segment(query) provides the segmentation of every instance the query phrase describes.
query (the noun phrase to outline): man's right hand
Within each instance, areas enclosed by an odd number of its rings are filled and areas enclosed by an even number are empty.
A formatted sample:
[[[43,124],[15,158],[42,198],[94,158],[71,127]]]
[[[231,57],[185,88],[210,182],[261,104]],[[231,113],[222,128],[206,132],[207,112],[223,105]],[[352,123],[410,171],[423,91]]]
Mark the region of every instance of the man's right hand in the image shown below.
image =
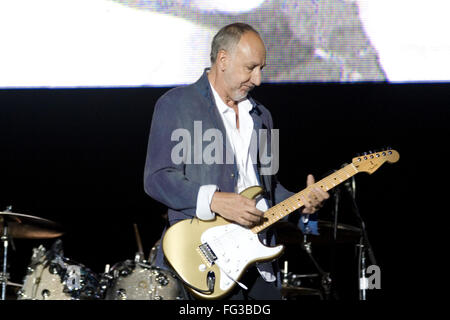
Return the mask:
[[[212,211],[226,219],[246,227],[252,227],[261,223],[264,212],[257,209],[256,206],[256,200],[250,199],[235,193],[221,192],[216,191],[213,196],[210,207]]]

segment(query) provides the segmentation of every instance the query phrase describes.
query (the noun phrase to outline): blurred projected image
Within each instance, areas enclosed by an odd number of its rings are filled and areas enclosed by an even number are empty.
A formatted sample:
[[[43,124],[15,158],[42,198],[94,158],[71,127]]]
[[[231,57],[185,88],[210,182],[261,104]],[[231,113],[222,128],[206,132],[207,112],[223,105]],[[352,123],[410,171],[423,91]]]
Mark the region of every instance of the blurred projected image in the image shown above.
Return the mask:
[[[442,81],[450,80],[450,67],[447,62],[450,51],[450,39],[443,34],[450,26],[450,20],[444,16],[450,7],[446,0],[209,0],[6,0],[0,3],[0,28],[2,36],[2,49],[0,53],[0,87],[93,87],[116,86],[170,86],[194,82],[210,64],[209,55],[212,36],[224,25],[238,21],[250,24],[261,33],[267,48],[267,66],[264,71],[263,82],[344,82],[377,81],[401,82]]]

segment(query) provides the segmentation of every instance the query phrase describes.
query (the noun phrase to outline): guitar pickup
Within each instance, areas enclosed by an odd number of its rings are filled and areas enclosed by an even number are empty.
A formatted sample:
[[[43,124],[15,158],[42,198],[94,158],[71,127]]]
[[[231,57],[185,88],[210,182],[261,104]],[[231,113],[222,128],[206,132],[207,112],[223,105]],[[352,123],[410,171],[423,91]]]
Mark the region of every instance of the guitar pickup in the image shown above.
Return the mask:
[[[205,243],[201,245],[198,248],[199,254],[200,252],[202,256],[206,261],[209,267],[212,266],[217,259],[217,257],[213,251],[208,244],[209,243]]]

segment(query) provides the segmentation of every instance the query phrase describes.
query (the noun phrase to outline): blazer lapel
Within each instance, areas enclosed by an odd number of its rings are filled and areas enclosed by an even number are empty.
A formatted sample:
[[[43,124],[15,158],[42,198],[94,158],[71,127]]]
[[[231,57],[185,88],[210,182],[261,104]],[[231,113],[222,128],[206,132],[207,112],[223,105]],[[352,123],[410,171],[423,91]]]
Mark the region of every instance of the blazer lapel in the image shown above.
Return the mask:
[[[273,196],[270,191],[272,182],[272,177],[268,175],[261,175],[260,164],[260,159],[259,155],[260,149],[260,138],[259,134],[261,129],[269,130],[263,122],[261,116],[262,113],[258,107],[258,103],[249,96],[249,99],[253,106],[253,108],[250,112],[254,123],[254,130],[255,134],[252,139],[256,139],[256,155],[253,156],[257,158],[255,159],[252,158],[252,162],[258,179],[260,184],[264,187],[265,191],[264,198],[269,201],[268,205],[270,208],[273,204]],[[270,132],[266,134],[270,135]],[[251,142],[254,143],[254,141]]]
[[[217,129],[221,132],[223,137],[222,142],[223,158],[226,164],[234,164],[235,172],[237,172],[237,168],[235,156],[234,152],[232,149],[231,144],[226,133],[226,129],[221,116],[215,102],[214,96],[211,89],[209,81],[207,77],[207,72],[210,68],[206,68],[203,75],[197,82],[197,87],[200,92],[207,102],[208,106],[207,105],[208,114]]]
[[[253,130],[254,134],[252,135],[252,139],[250,145],[254,147],[255,152],[250,152],[250,156],[252,156],[252,160],[253,166],[261,185],[262,182],[259,175],[260,170],[259,169],[259,135],[260,129],[263,129],[263,123],[261,117],[261,112],[258,107],[258,104],[250,97],[248,98],[253,106],[252,111],[251,109],[250,114],[253,120]]]

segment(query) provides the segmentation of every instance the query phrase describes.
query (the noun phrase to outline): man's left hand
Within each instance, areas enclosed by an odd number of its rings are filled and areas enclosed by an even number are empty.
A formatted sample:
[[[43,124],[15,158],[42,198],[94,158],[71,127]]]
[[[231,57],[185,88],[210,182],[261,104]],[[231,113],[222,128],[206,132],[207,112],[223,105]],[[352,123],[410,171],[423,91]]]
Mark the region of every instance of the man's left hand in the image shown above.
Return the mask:
[[[319,187],[313,187],[306,198],[303,194],[300,198],[304,204],[304,207],[302,213],[305,214],[313,214],[323,206],[325,200],[330,197],[329,193],[323,190]],[[314,176],[310,173],[307,177],[307,187],[312,186],[315,182]]]

